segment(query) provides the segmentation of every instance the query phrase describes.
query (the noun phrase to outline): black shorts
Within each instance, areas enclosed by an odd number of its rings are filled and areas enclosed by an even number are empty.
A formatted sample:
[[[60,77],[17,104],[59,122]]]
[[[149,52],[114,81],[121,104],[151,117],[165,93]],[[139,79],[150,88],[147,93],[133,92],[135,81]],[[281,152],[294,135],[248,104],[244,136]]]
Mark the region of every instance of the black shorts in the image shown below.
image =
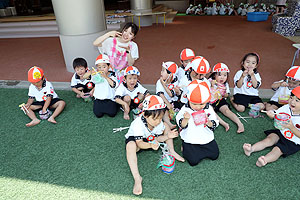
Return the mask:
[[[51,109],[51,106],[55,104],[55,103],[59,101],[63,101],[63,100],[59,98],[55,98],[51,100],[50,104],[48,109],[50,110],[54,110],[55,109]],[[45,103],[45,101],[36,101],[31,104],[33,105],[39,105],[43,107]]]
[[[283,8],[287,7],[284,5],[276,5],[276,7]]]
[[[135,136],[130,136],[125,140],[125,144],[126,144],[131,141],[135,141],[134,142],[136,141],[134,137]],[[144,143],[145,142],[147,142],[149,141],[145,138],[143,138]]]
[[[86,93],[91,91],[95,86],[96,85],[92,82],[89,82],[84,85],[85,84],[78,84],[72,87],[77,89],[79,88],[82,88],[83,89],[82,92]],[[87,84],[89,83],[93,83],[92,84],[93,87],[89,89],[87,86]]]
[[[279,136],[279,140],[278,141],[274,146],[276,146],[280,149],[283,154],[282,156],[285,157],[293,154],[299,151],[300,151],[300,145],[298,145],[291,141],[287,139],[281,134],[280,130],[276,129],[272,129],[274,130],[267,130],[263,132],[267,135],[273,133]]]
[[[269,104],[277,106],[279,108],[283,106],[284,105],[277,103],[279,102],[273,101],[269,101],[266,103],[270,103]]]
[[[215,111],[216,112],[218,112],[222,106],[227,105],[230,110],[230,107],[228,103],[225,98],[221,98],[223,99],[217,101],[212,104],[211,104]]]
[[[234,99],[233,102],[237,104],[245,106],[246,108],[249,107],[249,104],[263,103],[263,102],[259,96],[254,96],[242,94],[237,94],[233,95]]]

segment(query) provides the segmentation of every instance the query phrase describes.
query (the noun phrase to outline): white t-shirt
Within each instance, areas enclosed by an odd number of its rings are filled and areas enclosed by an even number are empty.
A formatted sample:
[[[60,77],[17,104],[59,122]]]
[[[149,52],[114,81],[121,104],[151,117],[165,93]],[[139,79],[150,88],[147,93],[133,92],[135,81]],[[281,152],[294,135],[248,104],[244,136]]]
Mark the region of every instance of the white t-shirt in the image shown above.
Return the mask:
[[[177,74],[178,80],[179,83],[180,81],[185,75],[186,71],[181,67],[179,67],[178,70]]]
[[[299,130],[300,130],[300,114],[294,115],[296,114],[293,114],[289,106],[289,104],[288,104],[279,108],[276,112],[278,113],[283,112],[289,114],[291,117],[292,122],[295,127]],[[282,135],[288,140],[289,140],[295,143],[296,144],[300,145],[300,138],[298,137],[294,134],[288,129],[283,129],[285,130],[280,130]]]
[[[146,120],[144,116],[142,115],[138,117],[131,123],[129,130],[125,136],[126,140],[127,139],[131,136],[135,136],[134,137],[136,140],[145,139],[143,138],[147,139],[147,137],[151,135],[156,137],[162,135],[165,129],[163,122],[161,122],[158,126],[154,127],[152,131],[151,131],[148,129]]]
[[[276,89],[275,92],[275,93],[270,100],[273,101],[278,102],[278,100],[279,96],[283,95],[287,95],[289,96],[291,95],[291,91],[293,91],[287,87],[280,87]],[[280,80],[282,81],[274,82],[277,83],[282,82],[285,80]]]
[[[181,128],[181,121],[182,121],[184,117],[183,116],[185,112],[188,112],[191,116],[191,118],[189,119],[187,127],[182,129],[180,133],[181,139],[185,141],[184,142],[192,144],[206,144],[210,142],[214,139],[214,134],[212,130],[205,125],[203,124],[197,126],[194,122],[194,120],[191,114],[197,111],[192,110],[188,104],[185,104],[181,109],[177,115],[176,118],[177,125]],[[207,104],[205,108],[204,109],[205,112],[208,117],[208,119],[215,122],[215,127],[219,126],[219,122],[215,113],[211,105]]]
[[[136,98],[138,95],[138,93],[145,94],[149,91],[141,85],[141,84],[137,82],[137,83],[133,90],[131,91],[127,88],[126,83],[125,84],[124,82],[120,84],[116,90],[115,95],[115,97],[119,97],[120,98],[124,96],[129,95],[131,98],[132,99]]]
[[[109,72],[111,73],[107,76],[111,79],[115,82],[115,83],[114,87],[111,87],[107,80],[103,78],[104,80],[103,82],[95,84],[94,94],[93,94],[95,98],[100,100],[109,99],[114,101],[115,94],[115,90],[117,83],[117,78],[115,77],[113,72]]]
[[[32,84],[30,84],[28,94],[29,97],[33,97],[37,100],[35,101],[46,101],[47,97],[48,96],[52,96],[52,99],[57,98],[58,98],[58,96],[55,92],[53,87],[51,83],[45,80],[41,89],[40,90],[35,86]]]
[[[261,85],[261,78],[258,72],[254,74],[257,81],[258,85],[257,88],[253,88],[250,76],[245,76],[243,82],[242,87],[240,88],[238,88],[236,84],[238,80],[239,80],[242,75],[243,71],[241,70],[240,70],[235,74],[234,79],[234,86],[235,84],[234,91],[234,95],[237,94],[242,94],[252,96],[258,96],[258,89]]]
[[[119,52],[125,53],[126,50],[125,49],[120,47],[120,46],[127,47],[125,46],[130,46],[130,53],[132,58],[136,60],[137,59],[139,58],[138,46],[137,45],[135,42],[131,41],[127,43],[122,43],[118,41],[118,39],[117,38],[117,43],[116,50],[121,51]],[[98,47],[99,51],[101,54],[105,54],[109,56],[112,56],[113,38],[114,39],[113,37],[110,37],[103,41],[103,42],[101,47]]]
[[[163,93],[166,98],[169,102],[177,101],[178,100],[178,96],[176,94],[174,90],[171,90],[171,91],[173,95],[173,97],[169,96],[162,84],[160,80],[158,80],[156,84],[156,94],[159,95],[159,93]],[[170,83],[174,85],[174,87],[178,86],[178,85],[177,76],[175,80],[177,81]]]
[[[71,82],[71,87],[75,87],[76,86],[79,84],[85,85],[92,80],[88,79],[85,79],[81,80],[77,74],[76,75],[76,71],[72,77]]]

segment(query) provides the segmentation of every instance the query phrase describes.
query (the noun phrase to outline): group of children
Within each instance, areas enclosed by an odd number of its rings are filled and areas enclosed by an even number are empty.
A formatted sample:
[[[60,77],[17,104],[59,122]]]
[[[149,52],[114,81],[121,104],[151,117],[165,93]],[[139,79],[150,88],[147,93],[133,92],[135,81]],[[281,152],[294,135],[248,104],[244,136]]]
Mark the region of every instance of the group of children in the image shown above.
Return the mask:
[[[191,166],[195,166],[202,160],[206,158],[214,160],[219,157],[219,149],[214,137],[214,131],[221,123],[227,132],[230,126],[218,116],[216,112],[221,112],[237,125],[237,133],[244,133],[244,127],[239,118],[230,110],[230,106],[226,99],[230,94],[228,82],[229,68],[223,63],[218,63],[211,69],[207,60],[201,56],[196,56],[193,50],[186,48],[180,54],[180,68],[174,61],[162,62],[161,75],[156,84],[156,95],[150,95],[149,91],[138,82],[140,71],[135,66],[128,66],[123,72],[124,78],[122,82],[118,81],[110,65],[110,61],[107,55],[101,54],[96,58],[95,67],[89,71],[86,61],[82,58],[76,58],[73,63],[75,72],[71,81],[71,86],[77,98],[94,98],[93,110],[96,117],[102,117],[106,114],[111,117],[115,116],[120,108],[124,111],[123,119],[130,120],[130,110],[139,110],[138,114],[131,124],[128,132],[125,136],[126,140],[126,153],[129,166],[135,182],[132,192],[137,195],[142,194],[142,178],[139,172],[137,162],[137,152],[141,149],[152,149],[157,150],[160,142],[165,142],[168,146],[170,154],[177,160],[182,162],[187,161]],[[272,84],[272,89],[276,91],[270,102],[264,103],[259,96],[258,89],[261,85],[261,78],[258,72],[260,59],[257,53],[247,53],[241,61],[241,70],[235,73],[233,95],[230,99],[232,106],[239,112],[243,112],[251,105],[256,105],[261,110],[265,110],[270,118],[276,117],[276,113],[286,112],[291,118],[281,131],[277,129],[266,131],[267,138],[253,145],[245,143],[243,147],[244,151],[247,156],[254,152],[262,150],[267,147],[275,146],[269,154],[258,158],[256,165],[260,167],[275,161],[281,156],[288,156],[300,150],[300,71],[299,67],[293,67],[287,72],[285,79]],[[29,98],[25,106],[28,110],[27,114],[32,121],[25,126],[36,126],[40,121],[32,111],[40,110],[40,115],[46,115],[49,122],[56,123],[55,117],[61,113],[66,103],[58,97],[49,81],[45,79],[43,70],[38,67],[31,67],[28,72],[28,79],[31,83],[28,94]],[[182,157],[174,151],[173,138],[180,136],[182,140]],[[175,117],[170,117],[175,109],[180,110]],[[283,104],[280,98],[285,94],[285,101]],[[175,127],[179,126],[179,133]],[[212,72],[208,78],[205,77]],[[176,121],[176,125],[171,122]]]

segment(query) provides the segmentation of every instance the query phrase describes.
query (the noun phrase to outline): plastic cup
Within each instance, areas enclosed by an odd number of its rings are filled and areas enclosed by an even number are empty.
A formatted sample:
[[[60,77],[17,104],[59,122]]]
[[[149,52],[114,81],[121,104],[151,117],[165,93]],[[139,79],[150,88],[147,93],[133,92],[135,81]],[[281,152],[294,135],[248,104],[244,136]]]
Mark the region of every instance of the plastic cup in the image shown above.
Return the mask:
[[[275,128],[279,129],[280,130],[286,129],[281,125],[284,125],[288,123],[291,117],[289,114],[281,112],[281,113],[276,114],[274,118],[274,124]]]
[[[175,168],[175,158],[171,155],[169,154],[167,155],[169,158],[166,157],[166,155],[163,156],[161,161],[162,165],[162,171],[165,173],[169,174],[173,172]]]
[[[288,104],[288,101],[290,97],[289,95],[280,95],[278,98],[278,103],[282,105]]]

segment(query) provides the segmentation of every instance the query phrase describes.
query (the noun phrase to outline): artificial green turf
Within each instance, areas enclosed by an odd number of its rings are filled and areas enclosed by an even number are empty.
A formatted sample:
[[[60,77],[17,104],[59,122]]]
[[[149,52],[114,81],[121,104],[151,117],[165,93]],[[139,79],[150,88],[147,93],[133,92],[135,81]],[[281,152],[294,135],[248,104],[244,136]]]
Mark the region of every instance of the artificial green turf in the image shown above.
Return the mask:
[[[300,199],[299,184],[300,174],[298,170],[300,162],[300,153],[279,160],[262,168],[255,167],[255,163],[258,157],[267,153],[269,149],[254,154],[249,157],[244,155],[242,147],[244,142],[254,143],[265,137],[263,130],[273,128],[273,121],[267,118],[247,119],[249,123],[244,123],[246,131],[241,134],[236,134],[236,126],[229,120],[222,116],[231,126],[230,132],[224,132],[224,128],[220,126],[215,130],[215,135],[220,151],[220,156],[216,161],[206,160],[202,161],[198,166],[192,167],[187,163],[176,162],[175,171],[169,175],[156,168],[161,151],[145,151],[138,154],[139,169],[143,179],[143,194],[139,197],[133,197],[132,192],[133,180],[126,159],[124,137],[126,131],[112,133],[112,128],[130,126],[130,121],[123,120],[121,111],[115,118],[106,117],[99,119],[94,116],[92,110],[92,102],[86,103],[81,99],[76,99],[71,91],[57,91],[58,95],[66,101],[67,106],[61,115],[56,118],[58,124],[52,124],[46,121],[34,127],[28,128],[24,125],[31,120],[19,110],[18,105],[27,101],[27,89],[0,89],[1,120],[0,147],[0,199],[135,199],[140,198],[147,199]],[[180,152],[180,141],[178,137],[175,141],[175,151]],[[246,116],[247,112],[240,114]]]

